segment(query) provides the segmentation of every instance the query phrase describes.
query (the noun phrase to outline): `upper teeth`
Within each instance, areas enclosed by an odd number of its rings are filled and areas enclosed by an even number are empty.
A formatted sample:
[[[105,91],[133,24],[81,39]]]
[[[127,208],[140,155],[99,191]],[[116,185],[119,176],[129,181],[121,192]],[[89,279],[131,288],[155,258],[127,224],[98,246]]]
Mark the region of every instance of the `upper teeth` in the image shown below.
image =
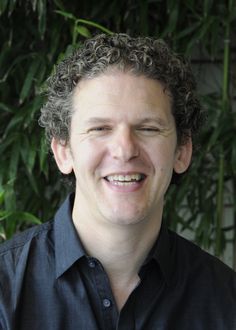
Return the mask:
[[[134,180],[139,181],[142,177],[142,175],[137,173],[136,174],[126,175],[111,175],[107,176],[107,180],[110,181],[130,181]]]

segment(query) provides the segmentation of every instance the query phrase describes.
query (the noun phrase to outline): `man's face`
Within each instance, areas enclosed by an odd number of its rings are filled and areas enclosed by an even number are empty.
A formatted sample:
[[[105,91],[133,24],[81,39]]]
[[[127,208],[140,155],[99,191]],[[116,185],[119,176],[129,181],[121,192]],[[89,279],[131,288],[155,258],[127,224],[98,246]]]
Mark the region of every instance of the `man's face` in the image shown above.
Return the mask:
[[[171,180],[173,169],[179,173],[185,171],[189,164],[191,153],[191,147],[185,146],[189,149],[187,161],[183,160],[183,155],[187,154],[184,146],[178,148],[175,124],[171,109],[171,98],[160,83],[142,76],[135,76],[129,73],[114,72],[109,74],[104,74],[94,78],[81,81],[76,88],[73,100],[74,113],[72,117],[70,142],[68,146],[64,147],[62,161],[56,161],[65,167],[59,166],[64,173],[69,173],[73,168],[76,178],[76,200],[80,214],[84,217],[121,225],[133,224],[161,217],[164,196]],[[55,159],[58,158],[54,148]],[[58,142],[54,142],[58,147]]]

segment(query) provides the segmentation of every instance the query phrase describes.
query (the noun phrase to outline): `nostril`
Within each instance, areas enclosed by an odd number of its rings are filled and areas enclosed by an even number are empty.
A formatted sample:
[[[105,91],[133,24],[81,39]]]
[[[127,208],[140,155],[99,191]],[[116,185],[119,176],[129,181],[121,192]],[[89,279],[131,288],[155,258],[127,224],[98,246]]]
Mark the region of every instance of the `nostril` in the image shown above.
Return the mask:
[[[108,145],[109,153],[112,158],[121,160],[122,162],[126,162],[130,160],[139,156],[140,152],[139,147],[140,149],[139,142],[136,137],[133,133],[131,129],[125,125],[122,124],[118,126],[114,132],[110,137],[109,143]]]
[[[117,143],[113,144],[111,149],[111,153],[113,157],[127,161],[134,158],[138,157],[140,153],[139,150],[138,146],[135,143],[127,141],[122,141],[118,142],[117,140]]]

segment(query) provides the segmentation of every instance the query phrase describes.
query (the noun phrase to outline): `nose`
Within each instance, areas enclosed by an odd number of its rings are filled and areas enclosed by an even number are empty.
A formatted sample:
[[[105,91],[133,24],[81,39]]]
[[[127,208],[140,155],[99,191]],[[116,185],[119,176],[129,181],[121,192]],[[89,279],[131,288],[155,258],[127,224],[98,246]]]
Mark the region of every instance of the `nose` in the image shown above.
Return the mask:
[[[139,156],[139,147],[137,139],[135,138],[135,134],[133,133],[131,128],[126,127],[122,127],[115,132],[111,138],[110,143],[110,155],[114,158],[120,160],[124,162],[130,161],[130,160]]]

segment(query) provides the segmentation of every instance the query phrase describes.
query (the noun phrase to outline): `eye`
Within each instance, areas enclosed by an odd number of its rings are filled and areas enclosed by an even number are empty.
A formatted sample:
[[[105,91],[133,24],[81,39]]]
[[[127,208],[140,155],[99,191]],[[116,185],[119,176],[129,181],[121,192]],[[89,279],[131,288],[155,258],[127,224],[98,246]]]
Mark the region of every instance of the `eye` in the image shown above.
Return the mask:
[[[148,127],[144,127],[146,128],[142,128],[142,130],[149,131],[158,131],[158,129],[156,128]]]
[[[96,127],[93,127],[88,130],[88,132],[103,132],[111,130],[111,127],[105,126],[100,126]]]
[[[156,127],[140,127],[136,129],[139,131],[150,133],[149,132],[151,133],[154,132],[158,132],[161,130]]]

